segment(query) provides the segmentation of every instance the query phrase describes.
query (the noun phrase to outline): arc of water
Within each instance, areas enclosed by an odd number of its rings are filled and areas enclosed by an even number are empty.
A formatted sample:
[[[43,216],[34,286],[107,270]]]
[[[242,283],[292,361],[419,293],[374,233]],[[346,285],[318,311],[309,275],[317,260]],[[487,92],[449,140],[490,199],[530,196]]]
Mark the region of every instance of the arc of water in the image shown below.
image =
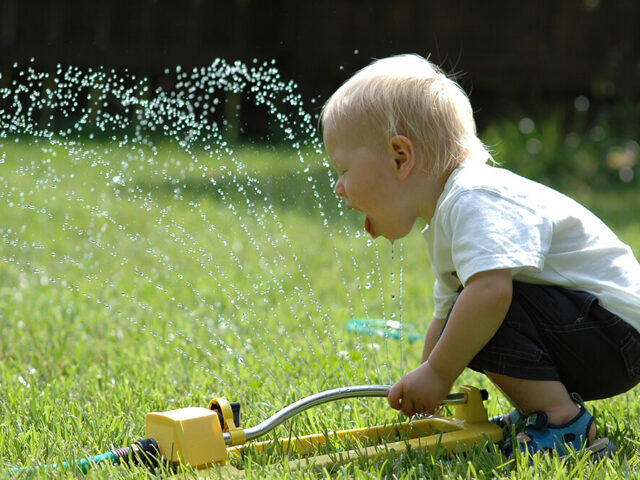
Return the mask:
[[[290,244],[282,226],[277,218],[277,216],[274,216],[275,220],[280,228],[281,233],[283,238],[287,241],[288,246],[295,257],[295,253]],[[308,279],[304,273],[302,272],[303,277],[306,281],[311,293],[312,302],[315,296],[313,293],[311,285]],[[238,170],[241,171],[245,168],[244,167],[243,165],[237,162],[236,163],[237,167],[238,165]],[[316,303],[316,312],[321,313],[319,306],[320,305]],[[238,216],[237,212],[233,206],[232,204],[231,207],[233,210],[234,215]],[[272,102],[266,102],[270,105],[273,110],[275,110],[275,107],[274,107]],[[316,332],[316,337],[320,340],[320,336],[316,329],[315,334]],[[247,201],[249,208],[253,208],[253,207],[250,202]],[[296,262],[300,267],[300,263],[298,260],[296,256],[295,258]],[[261,223],[260,217],[256,215],[256,219],[257,218],[259,223]],[[256,193],[262,193],[258,191],[260,190],[256,190]],[[331,336],[329,337],[333,339],[333,335],[329,335]],[[251,238],[249,234],[247,233],[248,237]],[[275,245],[272,240],[272,243],[275,247]],[[331,332],[331,329],[327,330]],[[326,328],[325,331],[327,331]],[[335,341],[334,344],[335,346]]]
[[[61,79],[55,78],[56,89],[47,92],[48,98],[42,98],[25,108],[22,102],[15,102],[15,110],[12,115],[0,114],[0,122],[7,131],[22,131],[36,138],[47,138],[54,144],[62,145],[79,156],[86,155],[72,138],[72,133],[81,131],[89,122],[92,115],[97,116],[98,127],[104,131],[114,127],[124,129],[131,124],[126,116],[112,115],[91,106],[86,109],[74,128],[57,132],[63,141],[55,141],[53,131],[46,129],[38,130],[31,120],[35,111],[45,105],[52,109],[58,108],[70,116],[80,101],[78,91],[68,87],[75,84],[98,91],[97,101],[106,100],[109,91],[122,100],[122,105],[138,111],[134,137],[118,141],[120,147],[128,143],[148,146],[157,154],[153,142],[149,141],[144,132],[160,128],[167,137],[175,138],[202,172],[204,167],[191,147],[200,142],[210,140],[220,145],[223,151],[234,154],[222,140],[216,125],[208,126],[198,122],[196,113],[201,104],[197,98],[189,98],[198,87],[210,85],[218,80],[212,80],[211,69],[200,70],[200,83],[192,82],[185,72],[178,76],[179,87],[187,89],[187,97],[176,95],[165,98],[145,99],[141,96],[147,88],[144,79],[139,81],[132,77],[134,85],[130,87],[114,84],[110,76],[103,72],[90,71],[86,76],[78,69],[70,68],[65,72],[58,68]],[[311,300],[311,311],[315,310],[325,326],[325,331],[336,351],[338,344],[344,345],[342,338],[335,335],[334,329],[330,328],[331,318],[319,303],[309,276],[302,268],[300,260],[296,255],[293,260],[299,268],[304,287]],[[227,66],[227,75],[232,72],[231,88],[244,89],[257,77],[263,75],[268,79],[279,79],[276,69],[265,67],[252,72],[236,66]],[[282,125],[286,138],[293,141],[295,137],[288,118],[276,109],[274,98],[275,94],[267,89],[263,92],[255,82],[250,88]],[[280,220],[274,213],[273,206],[267,206],[261,214],[243,193],[250,213],[265,232],[263,216],[274,215],[282,240],[290,251],[295,252]],[[303,110],[298,96],[291,94],[284,99],[290,106],[299,106],[297,112],[306,133],[313,131],[310,118]],[[323,214],[321,197],[314,182],[309,181],[324,225],[332,238],[332,233]],[[135,194],[143,208],[153,208],[153,198],[147,196],[139,187],[135,187]],[[31,69],[27,76],[31,79],[31,86],[41,87],[43,78]],[[343,286],[348,294],[342,261],[334,244],[334,253],[342,275]],[[161,117],[176,121],[163,125],[154,122],[152,112],[158,112]],[[312,317],[307,317],[313,326],[314,332],[325,355],[323,336],[315,327]],[[256,195],[261,193],[257,181],[249,176],[248,186]],[[185,235],[184,227],[174,221],[169,223],[175,228],[182,229],[182,237],[193,243],[193,239]],[[114,173],[106,163],[98,161],[97,167],[105,166],[110,173]],[[269,241],[276,251],[278,246],[276,239],[270,237]],[[316,139],[311,142],[313,149],[321,150]],[[251,302],[246,297],[241,301],[250,309]],[[26,86],[17,93],[15,98],[29,90]],[[239,172],[246,173],[245,165],[237,165]],[[356,273],[358,267],[352,254],[353,268]],[[352,300],[347,293],[350,309],[353,313]],[[232,285],[231,289],[236,296],[239,289]],[[346,376],[346,369],[341,357],[340,363]],[[275,282],[276,288],[282,289],[282,283]],[[287,277],[293,281],[293,275],[288,270]],[[165,222],[165,231],[169,234],[169,226]],[[351,368],[357,373],[355,366],[350,361]],[[232,205],[231,211],[240,216]],[[6,97],[8,89],[0,93]],[[299,152],[301,163],[305,157]],[[275,261],[283,261],[281,254]],[[299,150],[300,144],[296,142],[294,146]],[[218,153],[209,149],[210,155]],[[250,239],[249,231],[244,231]],[[362,298],[361,285],[358,286]],[[375,370],[380,371],[376,363]],[[375,353],[372,357],[377,362]]]

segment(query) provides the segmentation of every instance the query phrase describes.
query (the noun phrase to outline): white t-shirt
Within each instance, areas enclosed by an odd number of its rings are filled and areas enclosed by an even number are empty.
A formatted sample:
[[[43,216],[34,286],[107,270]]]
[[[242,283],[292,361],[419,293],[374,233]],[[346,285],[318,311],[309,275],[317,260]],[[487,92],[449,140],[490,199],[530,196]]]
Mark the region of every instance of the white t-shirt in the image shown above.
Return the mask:
[[[597,297],[601,305],[625,320],[640,331],[640,265],[630,249],[598,218],[583,206],[557,191],[503,169],[484,164],[470,163],[458,168],[451,174],[439,199],[431,222],[423,231],[436,280],[434,290],[435,318],[445,318],[459,287],[477,272],[508,268],[512,269],[514,280],[538,284],[556,285],[569,289],[590,292]]]

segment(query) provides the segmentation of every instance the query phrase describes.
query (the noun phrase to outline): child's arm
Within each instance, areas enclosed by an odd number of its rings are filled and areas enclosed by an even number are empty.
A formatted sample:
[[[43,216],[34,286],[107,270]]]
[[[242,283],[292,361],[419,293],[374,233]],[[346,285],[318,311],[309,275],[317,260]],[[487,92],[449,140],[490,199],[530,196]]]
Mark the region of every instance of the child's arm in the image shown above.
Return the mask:
[[[459,296],[446,324],[445,328],[429,355],[427,361],[401,378],[388,392],[388,400],[391,407],[400,410],[408,417],[418,413],[434,413],[451,389],[452,384],[472,359],[494,335],[504,319],[511,303],[512,287],[512,275],[510,269],[479,272],[472,276]]]
[[[422,362],[426,361],[437,342],[443,327],[445,323],[445,319],[437,318],[434,317],[429,325],[425,338],[422,357]]]

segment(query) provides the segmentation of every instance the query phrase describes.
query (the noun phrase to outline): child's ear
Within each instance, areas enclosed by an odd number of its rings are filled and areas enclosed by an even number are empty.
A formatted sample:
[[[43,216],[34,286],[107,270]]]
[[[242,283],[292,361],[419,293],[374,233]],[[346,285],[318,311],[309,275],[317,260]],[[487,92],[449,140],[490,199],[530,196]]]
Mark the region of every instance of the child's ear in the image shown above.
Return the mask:
[[[400,135],[395,135],[390,140],[390,147],[393,159],[393,166],[396,177],[400,180],[404,180],[410,173],[414,167],[416,159],[415,158],[415,151],[413,143],[408,137]]]

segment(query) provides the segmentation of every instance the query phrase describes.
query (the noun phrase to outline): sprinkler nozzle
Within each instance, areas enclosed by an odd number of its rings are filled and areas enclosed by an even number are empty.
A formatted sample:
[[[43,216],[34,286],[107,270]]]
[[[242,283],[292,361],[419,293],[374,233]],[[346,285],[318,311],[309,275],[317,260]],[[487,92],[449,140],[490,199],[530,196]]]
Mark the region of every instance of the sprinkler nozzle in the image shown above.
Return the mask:
[[[224,431],[227,427],[222,409],[222,408],[217,401],[217,399],[215,399],[210,402],[209,409],[213,410],[217,415],[220,422],[221,427]],[[232,410],[232,415],[235,427],[240,427],[240,410],[241,406],[239,402],[228,402]]]

